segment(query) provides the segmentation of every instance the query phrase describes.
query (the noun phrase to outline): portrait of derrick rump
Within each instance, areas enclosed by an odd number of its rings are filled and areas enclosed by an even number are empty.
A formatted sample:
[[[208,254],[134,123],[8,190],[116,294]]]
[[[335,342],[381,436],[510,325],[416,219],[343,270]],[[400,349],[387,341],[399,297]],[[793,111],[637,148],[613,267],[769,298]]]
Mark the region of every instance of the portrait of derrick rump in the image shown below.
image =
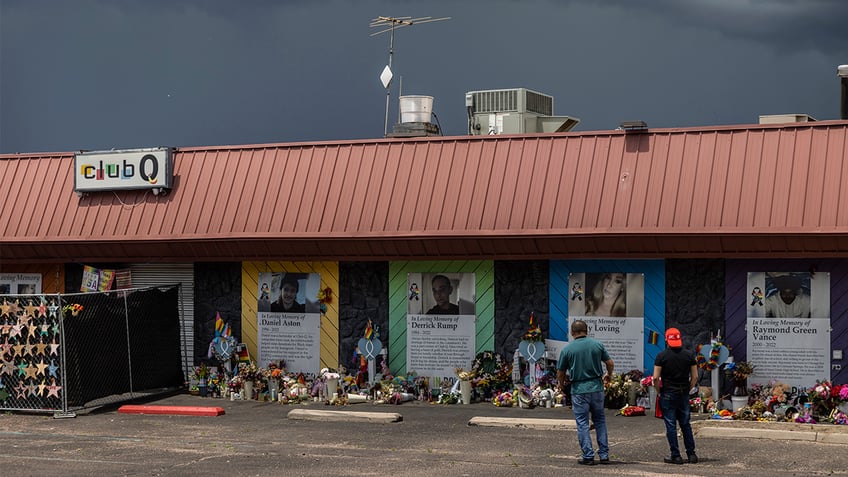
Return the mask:
[[[436,275],[431,279],[433,297],[436,304],[425,313],[429,315],[459,315],[459,306],[451,302],[451,296],[454,291],[451,280],[446,275]]]
[[[776,318],[807,318],[811,316],[811,298],[809,292],[809,282],[805,283],[805,278],[809,279],[809,274],[766,274],[766,295],[764,302],[765,316]]]
[[[622,317],[626,316],[626,273],[604,273],[602,274],[587,274],[587,290],[589,290],[585,298],[586,308],[585,316]]]

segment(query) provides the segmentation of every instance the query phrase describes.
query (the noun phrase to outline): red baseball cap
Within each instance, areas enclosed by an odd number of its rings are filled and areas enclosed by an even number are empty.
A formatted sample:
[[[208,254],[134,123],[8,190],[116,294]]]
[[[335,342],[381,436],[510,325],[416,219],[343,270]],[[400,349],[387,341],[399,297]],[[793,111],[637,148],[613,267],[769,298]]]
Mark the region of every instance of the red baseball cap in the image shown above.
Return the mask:
[[[682,340],[680,331],[676,328],[669,328],[665,333],[665,339],[670,347],[682,347]]]

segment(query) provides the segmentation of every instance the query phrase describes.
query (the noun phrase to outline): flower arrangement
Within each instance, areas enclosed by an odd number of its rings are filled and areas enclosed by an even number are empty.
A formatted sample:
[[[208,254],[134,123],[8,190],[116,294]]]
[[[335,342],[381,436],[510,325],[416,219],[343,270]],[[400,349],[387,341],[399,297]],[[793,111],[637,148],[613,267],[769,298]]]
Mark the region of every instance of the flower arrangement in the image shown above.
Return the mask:
[[[83,305],[74,303],[75,304],[70,304],[63,306],[62,310],[64,314],[71,314],[72,316],[76,316],[84,309]]]
[[[732,372],[733,379],[737,381],[743,381],[748,379],[755,369],[755,365],[749,362],[745,361],[739,361],[741,362],[730,363],[726,366],[733,371]]]
[[[610,402],[620,401],[623,398],[627,397],[628,386],[625,380],[625,375],[621,374],[614,374],[610,380],[605,385],[605,398]]]
[[[325,314],[327,310],[327,305],[332,303],[333,291],[331,287],[327,287],[323,289],[320,289],[317,295],[318,300],[321,314]]]
[[[200,380],[205,380],[209,378],[210,374],[210,370],[204,361],[201,365],[195,368],[194,377]]]
[[[239,363],[238,368],[238,375],[242,381],[256,381],[261,377],[260,369],[251,361],[249,362],[245,362]]]
[[[469,372],[473,374],[472,383],[480,392],[484,398],[488,398],[493,391],[501,391],[511,387],[511,382],[512,364],[504,359],[503,356],[492,351],[484,351],[477,354],[473,362]]]
[[[459,380],[464,381],[468,381],[472,380],[475,376],[473,372],[474,371],[468,371],[464,370],[464,368],[459,367],[455,369],[455,372]]]
[[[537,342],[542,341],[542,331],[536,322],[534,312],[531,312],[529,318],[529,327],[527,332],[523,335],[522,340],[527,341],[533,342]]]

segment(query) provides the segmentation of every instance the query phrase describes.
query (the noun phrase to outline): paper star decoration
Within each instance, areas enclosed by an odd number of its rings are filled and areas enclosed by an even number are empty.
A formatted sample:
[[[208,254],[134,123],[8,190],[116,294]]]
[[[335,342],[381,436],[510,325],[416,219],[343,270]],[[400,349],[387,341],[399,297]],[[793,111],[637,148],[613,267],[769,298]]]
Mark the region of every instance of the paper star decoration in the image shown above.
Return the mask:
[[[35,345],[37,355],[44,355],[46,349],[48,345],[44,343],[39,343]]]
[[[19,376],[23,376],[26,375],[26,367],[29,364],[23,361],[21,363],[17,365],[17,368]]]
[[[40,326],[41,332],[40,330],[40,335],[42,336],[46,336],[49,334],[50,330],[50,325],[48,324],[44,324]]]
[[[53,397],[59,398],[58,392],[62,389],[62,387],[55,384],[55,378],[54,380],[53,378],[51,386],[47,386],[48,392],[47,396],[45,397],[49,398],[51,396],[55,396]]]
[[[17,324],[12,326],[9,332],[9,336],[10,338],[21,335],[22,327],[20,324]]]
[[[47,388],[47,384],[43,381],[39,383],[38,388],[38,394],[39,396],[43,396],[44,393],[46,388]]]
[[[56,371],[58,370],[58,366],[56,365],[54,360],[51,360],[51,363],[48,369],[50,376],[56,377]]]
[[[49,344],[50,350],[50,355],[57,355],[60,344],[56,342],[55,337],[53,342]]]
[[[40,304],[37,309],[38,315],[39,317],[43,317],[47,315],[48,308],[45,301],[44,301],[42,297],[42,300]]]
[[[11,306],[4,298],[2,306],[1,304],[0,307],[0,315],[7,315],[8,317],[11,307]]]
[[[27,378],[33,378],[33,379],[37,377],[37,372],[38,368],[28,363],[28,364],[25,369],[26,377]]]
[[[13,346],[12,347],[13,351],[13,355],[18,356],[23,356],[23,351],[24,345],[22,344],[17,344]]]
[[[48,366],[47,364],[42,361],[40,361],[40,362],[36,364],[37,372],[35,373],[39,374],[43,376],[45,375],[45,371]]]
[[[49,306],[48,307],[47,306],[49,315],[51,318],[55,318],[59,309],[59,306],[57,305],[52,301],[51,301]]]
[[[7,374],[11,376],[13,375],[16,369],[13,359],[9,361],[4,361],[2,362],[2,366],[0,366],[0,374]]]
[[[24,399],[28,390],[26,386],[22,380],[18,385],[14,390],[16,394],[16,398],[19,399]]]
[[[25,312],[25,316],[28,317],[35,317],[35,313],[38,308],[39,307],[31,303],[28,303],[27,305],[23,307]]]

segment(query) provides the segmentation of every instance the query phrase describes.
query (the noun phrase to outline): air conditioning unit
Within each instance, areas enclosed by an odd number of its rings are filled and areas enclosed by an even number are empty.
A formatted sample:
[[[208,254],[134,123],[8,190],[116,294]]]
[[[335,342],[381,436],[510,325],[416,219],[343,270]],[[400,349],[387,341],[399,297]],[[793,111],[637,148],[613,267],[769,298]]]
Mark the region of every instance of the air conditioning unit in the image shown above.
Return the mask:
[[[554,132],[568,132],[579,123],[579,119],[568,116],[553,116],[553,96],[522,88],[481,91],[473,91],[466,93],[466,106],[468,113],[468,134],[475,135],[512,134]]]

